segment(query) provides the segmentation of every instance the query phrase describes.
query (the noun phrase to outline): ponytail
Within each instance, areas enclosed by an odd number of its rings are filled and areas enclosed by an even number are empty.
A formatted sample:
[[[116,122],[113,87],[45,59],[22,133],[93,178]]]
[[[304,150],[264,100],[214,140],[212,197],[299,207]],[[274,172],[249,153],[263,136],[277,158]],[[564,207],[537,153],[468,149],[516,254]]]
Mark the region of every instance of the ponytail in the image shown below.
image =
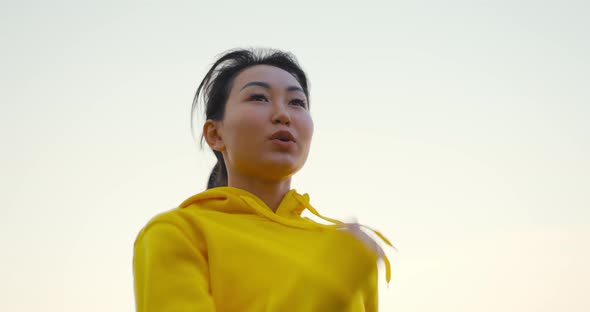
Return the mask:
[[[207,189],[224,186],[228,186],[228,181],[227,170],[221,152],[213,151],[217,159],[217,163],[213,168],[208,180]]]

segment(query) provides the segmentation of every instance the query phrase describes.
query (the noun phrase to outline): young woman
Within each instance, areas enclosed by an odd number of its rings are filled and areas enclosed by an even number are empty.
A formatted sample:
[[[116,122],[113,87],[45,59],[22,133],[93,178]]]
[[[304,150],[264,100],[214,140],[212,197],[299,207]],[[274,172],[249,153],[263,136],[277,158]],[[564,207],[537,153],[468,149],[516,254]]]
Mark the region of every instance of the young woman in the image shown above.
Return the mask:
[[[223,55],[215,62],[198,87],[193,105],[194,110],[200,98],[204,101],[206,113],[202,136],[215,154],[217,163],[210,176],[207,190],[187,199],[177,208],[154,217],[140,232],[134,245],[134,270],[136,306],[139,311],[377,311],[377,260],[382,257],[386,266],[386,278],[389,282],[389,263],[378,244],[361,230],[359,224],[348,224],[321,216],[311,205],[307,194],[301,195],[291,188],[291,178],[304,164],[308,156],[313,130],[313,122],[310,115],[309,90],[306,76],[291,54],[273,50],[234,50]],[[332,224],[325,225],[300,215],[305,209]],[[386,238],[375,231],[388,245]]]

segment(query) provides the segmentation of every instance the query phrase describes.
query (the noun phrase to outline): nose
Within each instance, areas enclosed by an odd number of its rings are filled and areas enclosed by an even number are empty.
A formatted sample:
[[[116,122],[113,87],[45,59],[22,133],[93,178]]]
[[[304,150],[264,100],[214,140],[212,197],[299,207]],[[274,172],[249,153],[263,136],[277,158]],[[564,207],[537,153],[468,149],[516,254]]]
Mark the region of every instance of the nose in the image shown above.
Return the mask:
[[[274,113],[272,117],[272,120],[273,124],[279,124],[290,125],[291,120],[289,114],[287,110],[286,105],[278,105],[278,106]]]

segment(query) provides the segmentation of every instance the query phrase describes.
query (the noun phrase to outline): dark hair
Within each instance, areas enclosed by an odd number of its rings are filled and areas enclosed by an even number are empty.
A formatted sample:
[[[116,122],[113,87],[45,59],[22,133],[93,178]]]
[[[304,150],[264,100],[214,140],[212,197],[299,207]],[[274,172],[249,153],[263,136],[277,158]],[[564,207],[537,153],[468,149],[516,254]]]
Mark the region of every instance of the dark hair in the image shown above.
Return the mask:
[[[224,52],[215,62],[209,70],[199,85],[193,100],[191,114],[191,129],[194,136],[193,122],[194,112],[198,105],[199,98],[202,98],[205,108],[205,116],[207,121],[209,119],[218,121],[223,119],[226,103],[235,78],[240,72],[249,67],[256,65],[270,65],[284,70],[292,74],[301,86],[308,100],[308,108],[309,106],[309,88],[306,75],[295,58],[291,53],[272,49],[237,49]],[[216,157],[217,161],[209,177],[207,189],[222,186],[227,186],[227,169],[221,152],[213,150]],[[203,138],[203,134],[201,134],[200,142],[202,147]]]

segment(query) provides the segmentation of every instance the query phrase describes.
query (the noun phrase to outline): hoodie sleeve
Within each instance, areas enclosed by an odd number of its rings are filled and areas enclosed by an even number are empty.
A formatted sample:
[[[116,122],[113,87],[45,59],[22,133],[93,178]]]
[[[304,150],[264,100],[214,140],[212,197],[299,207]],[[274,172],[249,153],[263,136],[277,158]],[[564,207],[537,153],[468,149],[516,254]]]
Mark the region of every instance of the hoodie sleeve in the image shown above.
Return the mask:
[[[378,311],[378,271],[374,269],[371,274],[367,284],[365,288],[365,293],[363,299],[363,303],[365,311]]]
[[[215,311],[213,300],[209,292],[208,265],[204,255],[204,248],[191,241],[179,227],[171,223],[151,223],[138,235],[134,248],[134,259],[133,259],[136,306],[138,312],[147,312],[156,311],[160,312],[175,311]]]

